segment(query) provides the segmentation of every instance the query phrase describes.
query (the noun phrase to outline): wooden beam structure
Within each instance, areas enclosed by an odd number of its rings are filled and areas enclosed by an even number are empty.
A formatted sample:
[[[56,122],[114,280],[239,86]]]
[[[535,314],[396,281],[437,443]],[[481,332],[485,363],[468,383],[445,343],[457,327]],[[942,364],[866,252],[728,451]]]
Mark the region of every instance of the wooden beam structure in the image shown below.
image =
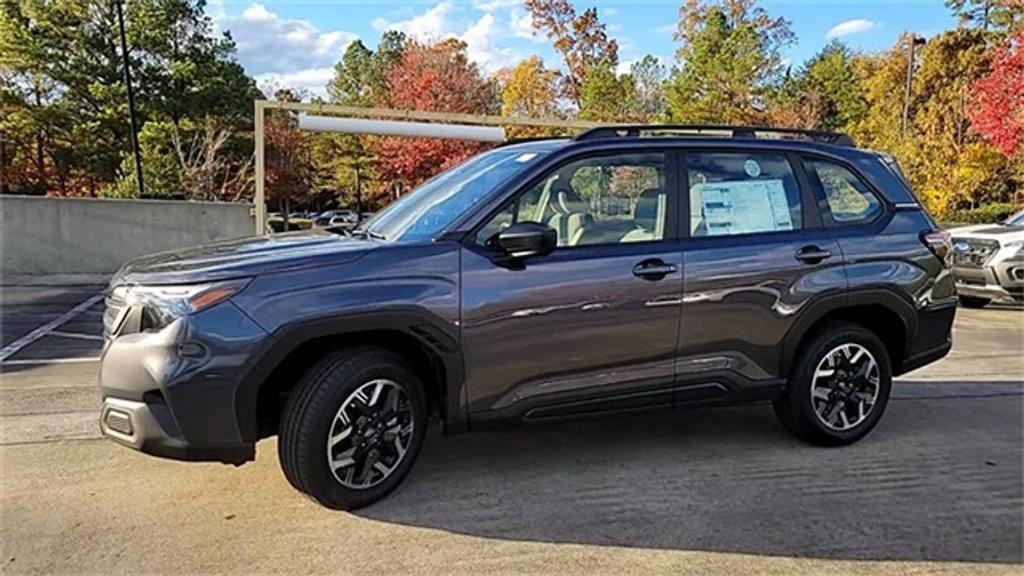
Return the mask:
[[[264,234],[266,219],[265,184],[265,110],[280,110],[321,115],[331,115],[352,118],[366,118],[483,126],[529,126],[562,129],[568,131],[580,131],[602,126],[601,122],[596,122],[550,118],[532,118],[492,115],[481,115],[422,111],[369,107],[348,106],[317,102],[309,103],[262,100],[256,100],[254,104],[255,120],[254,126],[255,172],[254,215],[256,234]]]

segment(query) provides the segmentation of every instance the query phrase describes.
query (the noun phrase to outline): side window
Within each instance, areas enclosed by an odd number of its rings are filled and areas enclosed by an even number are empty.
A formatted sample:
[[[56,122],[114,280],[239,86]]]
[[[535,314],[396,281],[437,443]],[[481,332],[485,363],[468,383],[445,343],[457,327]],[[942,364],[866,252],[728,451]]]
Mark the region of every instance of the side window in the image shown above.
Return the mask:
[[[823,191],[833,220],[838,223],[853,223],[873,220],[882,210],[881,203],[863,182],[848,169],[831,161],[816,159],[805,159],[805,166],[810,177],[817,180]]]
[[[667,208],[665,177],[665,155],[660,152],[593,157],[569,163],[554,170],[537,184],[516,197],[481,229],[475,238],[478,244],[487,245],[498,232],[513,224],[526,221],[545,223],[557,232],[559,247],[654,241],[664,239]]]
[[[736,235],[769,232],[782,232],[796,230],[802,228],[802,215],[800,190],[791,167],[785,155],[772,153],[737,153],[699,152],[687,154],[690,213],[690,234],[695,237]]]

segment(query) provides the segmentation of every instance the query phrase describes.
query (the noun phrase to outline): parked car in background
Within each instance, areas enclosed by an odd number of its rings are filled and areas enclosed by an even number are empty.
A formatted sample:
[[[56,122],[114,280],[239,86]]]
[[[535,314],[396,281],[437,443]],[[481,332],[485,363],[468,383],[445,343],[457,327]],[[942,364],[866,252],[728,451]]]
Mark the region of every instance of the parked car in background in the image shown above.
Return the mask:
[[[254,458],[256,441],[276,434],[280,463],[291,485],[331,508],[356,508],[375,502],[397,487],[417,460],[431,415],[440,419],[446,433],[677,407],[771,402],[782,426],[807,443],[828,446],[850,445],[868,434],[883,416],[895,377],[948,354],[957,299],[949,266],[949,236],[932,222],[889,157],[856,148],[843,134],[714,126],[718,138],[686,126],[616,127],[594,129],[577,137],[512,144],[491,149],[431,179],[346,235],[317,229],[305,234],[248,238],[140,258],[125,265],[111,280],[104,319],[106,344],[100,371],[102,432],[116,442],[158,456],[239,464]],[[857,454],[885,449],[881,442]]]
[[[1024,303],[1024,209],[1002,223],[975,225],[952,229],[953,255],[953,271],[956,281],[960,304],[965,307],[978,308],[983,307],[994,301]]]
[[[358,222],[358,218],[355,211],[344,209],[328,210],[320,213],[313,221],[313,226],[317,228],[323,228],[337,226],[347,226],[354,227]]]
[[[350,213],[352,214],[338,215],[331,218],[328,228],[339,228],[347,230],[355,229],[359,222],[357,213]]]

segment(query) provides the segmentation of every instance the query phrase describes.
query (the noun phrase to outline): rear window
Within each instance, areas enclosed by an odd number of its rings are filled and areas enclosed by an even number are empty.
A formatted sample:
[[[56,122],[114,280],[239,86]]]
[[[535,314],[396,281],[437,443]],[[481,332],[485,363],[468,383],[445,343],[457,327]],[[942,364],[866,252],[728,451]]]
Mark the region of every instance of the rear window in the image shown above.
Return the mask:
[[[786,155],[774,153],[744,153],[699,152],[686,154],[688,172],[691,236],[730,236],[759,233],[792,231],[802,228],[802,210],[799,187]]]

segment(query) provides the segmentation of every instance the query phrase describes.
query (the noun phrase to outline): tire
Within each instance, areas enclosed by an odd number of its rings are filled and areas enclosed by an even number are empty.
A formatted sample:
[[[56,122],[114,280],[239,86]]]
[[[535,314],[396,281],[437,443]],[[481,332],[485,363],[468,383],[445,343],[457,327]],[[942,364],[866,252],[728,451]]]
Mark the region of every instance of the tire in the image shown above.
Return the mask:
[[[875,334],[859,325],[843,322],[831,322],[823,326],[812,334],[792,370],[785,395],[773,403],[776,415],[786,429],[803,441],[820,446],[839,446],[853,443],[867,435],[877,424],[885,410],[891,392],[892,380],[891,362],[885,346]],[[870,371],[871,376],[860,377],[861,371],[870,369],[870,361],[874,362],[876,369]],[[815,381],[815,374],[821,368],[821,375]],[[858,411],[864,407],[863,417]],[[868,403],[867,397],[874,398]]]
[[[959,305],[965,308],[978,309],[983,308],[991,302],[991,299],[981,297],[963,296],[959,296]]]
[[[411,469],[421,449],[427,425],[427,409],[422,385],[402,356],[381,349],[362,347],[332,353],[319,360],[302,378],[289,398],[283,413],[278,444],[279,459],[285,476],[294,487],[328,508],[346,510],[363,507],[382,499],[398,486]],[[394,415],[393,422],[388,421],[388,414]],[[386,474],[378,469],[391,468]],[[378,413],[375,418],[370,415],[375,409]],[[379,457],[372,458],[375,449]]]

